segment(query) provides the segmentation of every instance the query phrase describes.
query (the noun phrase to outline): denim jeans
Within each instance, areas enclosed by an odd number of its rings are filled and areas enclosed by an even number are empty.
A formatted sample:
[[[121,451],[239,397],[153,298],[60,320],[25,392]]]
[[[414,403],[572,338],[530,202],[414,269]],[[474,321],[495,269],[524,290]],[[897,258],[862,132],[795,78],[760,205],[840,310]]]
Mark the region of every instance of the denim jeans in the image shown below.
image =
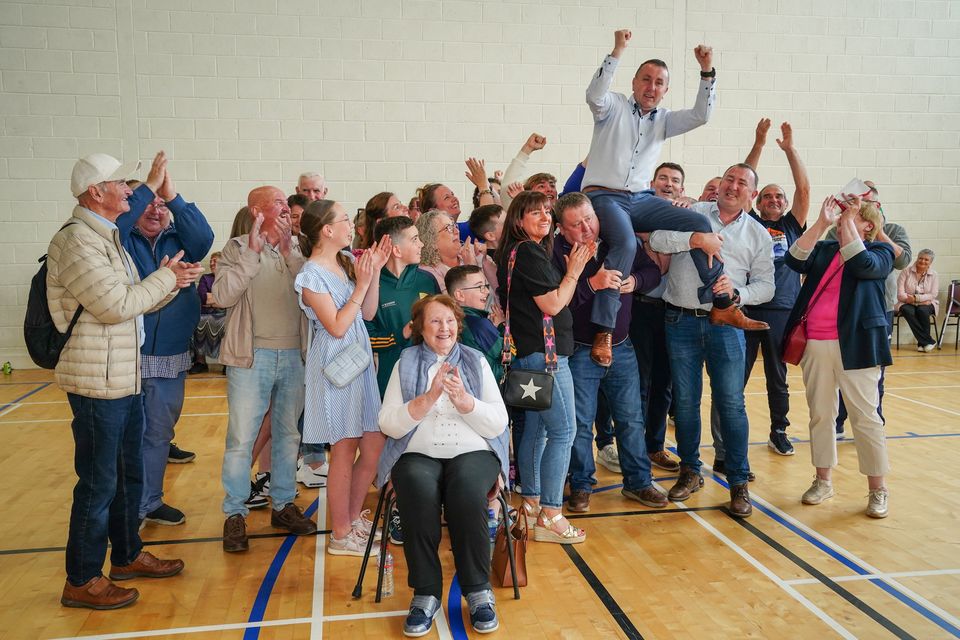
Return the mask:
[[[640,373],[642,402],[645,409],[644,423],[646,432],[645,438],[647,453],[656,453],[664,450],[666,433],[666,423],[672,400],[672,382],[670,370],[670,361],[667,352],[664,322],[664,303],[644,301],[635,297],[630,332],[630,337],[633,344]]]
[[[142,378],[142,387],[144,426],[142,449],[143,465],[143,493],[139,510],[140,520],[163,504],[163,482],[169,454],[169,446],[174,434],[174,429],[183,407],[186,371],[175,378]]]
[[[244,503],[250,495],[250,472],[252,461],[252,448],[264,416],[272,401],[271,476],[270,493],[273,509],[279,510],[295,499],[295,480],[299,441],[297,422],[304,405],[304,367],[299,349],[276,350],[270,349],[255,349],[253,366],[249,369],[232,366],[226,367],[229,414],[222,473],[222,480],[225,492],[223,510],[227,517],[236,514],[247,515],[249,510]]]
[[[699,454],[701,431],[700,409],[703,383],[702,370],[705,361],[710,380],[713,403],[719,413],[721,432],[726,451],[726,467],[728,480],[732,486],[747,482],[749,471],[747,453],[749,429],[743,394],[743,377],[745,353],[745,340],[742,331],[726,325],[718,326],[712,325],[707,317],[694,317],[669,308],[665,312],[665,324],[670,361],[676,410],[676,436],[681,463],[686,468],[699,472],[701,465]]]
[[[700,213],[671,205],[668,201],[654,196],[650,191],[626,193],[601,190],[588,193],[600,224],[600,236],[610,249],[604,262],[604,267],[629,274],[637,247],[634,233],[658,230],[669,230],[711,233],[712,228],[707,217]],[[615,326],[616,316],[620,306],[620,294],[618,290],[606,289],[596,292],[590,319],[594,324],[611,329]],[[706,254],[701,249],[692,249],[690,252],[704,285],[698,290],[701,302],[709,302],[713,299],[712,284],[723,273],[722,263],[715,259],[709,267]]]
[[[111,563],[116,566],[124,566],[132,562],[143,548],[138,531],[139,525],[138,510],[142,492],[142,475],[141,444],[143,433],[143,408],[140,394],[110,400],[93,398],[67,393],[74,418],[71,424],[75,443],[74,467],[78,478],[73,494],[66,552],[67,581],[77,587],[102,574],[108,539],[111,545]]]
[[[639,490],[651,484],[650,462],[646,452],[639,374],[632,344],[628,339],[612,347],[615,366],[607,368],[595,364],[590,357],[591,346],[578,344],[569,360],[569,364],[574,383],[577,429],[570,460],[571,490],[590,490],[596,483],[593,450],[593,428],[599,392],[603,393],[608,400],[618,445],[620,461],[625,488]]]
[[[548,410],[526,412],[524,429],[517,458],[522,478],[522,496],[539,497],[542,505],[558,509],[562,507],[563,493],[576,427],[574,388],[567,356],[558,356],[558,370],[554,372],[554,386],[551,406]],[[541,352],[529,354],[514,361],[516,368],[545,370],[545,355]]]

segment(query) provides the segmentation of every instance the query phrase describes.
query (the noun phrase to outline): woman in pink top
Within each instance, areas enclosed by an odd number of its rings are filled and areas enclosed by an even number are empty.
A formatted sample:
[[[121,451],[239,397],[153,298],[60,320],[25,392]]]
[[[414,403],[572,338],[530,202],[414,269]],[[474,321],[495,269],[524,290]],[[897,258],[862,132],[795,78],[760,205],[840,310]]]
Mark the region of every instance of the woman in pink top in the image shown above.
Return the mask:
[[[869,496],[867,515],[881,519],[888,514],[887,493],[884,477],[889,470],[883,423],[877,411],[880,367],[892,364],[887,333],[883,282],[892,269],[894,254],[891,241],[882,231],[882,217],[875,203],[862,203],[858,197],[850,197],[842,213],[830,196],[824,203],[818,219],[791,247],[786,257],[787,266],[807,275],[784,334],[790,335],[794,327],[805,320],[807,343],[800,363],[809,407],[812,462],[816,468],[816,478],[802,497],[803,504],[818,504],[834,495],[830,471],[838,463],[834,427],[838,409],[838,389],[842,392],[851,418],[860,471],[868,476]],[[818,241],[834,223],[837,228],[837,241]]]
[[[901,272],[898,278],[898,301],[895,309],[907,322],[917,341],[919,352],[930,352],[935,346],[936,342],[930,334],[930,318],[937,316],[939,303],[938,298],[939,283],[937,274],[931,267],[935,253],[929,249],[924,249],[919,252],[915,263]]]

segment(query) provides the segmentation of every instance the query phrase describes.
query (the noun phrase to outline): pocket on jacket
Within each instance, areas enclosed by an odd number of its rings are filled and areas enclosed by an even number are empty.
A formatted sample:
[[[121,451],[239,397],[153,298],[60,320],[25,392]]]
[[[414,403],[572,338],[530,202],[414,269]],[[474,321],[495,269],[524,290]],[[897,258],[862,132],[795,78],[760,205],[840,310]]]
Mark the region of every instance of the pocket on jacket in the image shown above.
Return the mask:
[[[867,329],[878,327],[887,327],[887,318],[884,316],[875,316],[871,317],[867,317],[862,319],[860,323],[862,328]]]

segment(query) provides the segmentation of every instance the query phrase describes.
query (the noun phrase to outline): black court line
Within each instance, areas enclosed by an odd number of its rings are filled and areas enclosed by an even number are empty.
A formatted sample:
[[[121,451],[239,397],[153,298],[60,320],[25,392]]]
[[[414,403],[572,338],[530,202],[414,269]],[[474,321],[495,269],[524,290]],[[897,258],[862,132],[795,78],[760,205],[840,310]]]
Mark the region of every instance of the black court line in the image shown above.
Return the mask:
[[[883,627],[897,638],[915,640],[913,636],[851,593],[767,534],[760,530],[755,526],[744,519],[735,517],[725,510],[728,517],[805,571],[856,608]]]
[[[632,640],[643,640],[643,637],[623,611],[619,605],[600,580],[572,545],[561,545],[564,550],[623,632]]]
[[[194,538],[163,540],[143,540],[143,546],[156,546],[201,543],[222,542],[223,537],[205,537],[203,538]],[[0,550],[0,556],[37,553],[64,552],[66,547],[55,547]],[[290,533],[275,533],[253,534],[248,535],[248,539],[262,539],[285,538],[291,534]],[[333,530],[318,530],[315,535],[329,535]]]
[[[630,511],[612,512],[608,512],[592,514],[588,513],[572,514],[566,516],[567,520],[627,516],[650,515],[669,514],[691,512],[716,511],[722,511],[726,507],[718,506],[705,506],[703,507],[681,508],[670,508]]]

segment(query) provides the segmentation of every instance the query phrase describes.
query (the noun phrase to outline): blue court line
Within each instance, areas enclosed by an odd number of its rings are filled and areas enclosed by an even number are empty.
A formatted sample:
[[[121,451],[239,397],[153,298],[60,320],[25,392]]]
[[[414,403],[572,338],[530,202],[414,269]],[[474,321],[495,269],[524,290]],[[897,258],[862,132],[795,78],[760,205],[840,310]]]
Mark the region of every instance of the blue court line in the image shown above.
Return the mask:
[[[762,505],[754,503],[754,508],[759,510],[772,519],[839,562],[857,574],[867,576],[874,574],[801,529],[778,514]],[[880,578],[873,578],[867,580],[880,588],[955,637],[960,638],[960,629],[953,625],[911,598],[901,592]],[[715,474],[710,474],[712,479],[725,488],[729,489],[729,483]],[[676,447],[668,447],[673,453],[677,455]]]
[[[24,394],[10,402],[7,403],[0,407],[0,412],[19,402],[44,389],[52,384],[52,382],[46,382],[40,386],[33,390]]]
[[[447,600],[447,606],[448,622],[451,633],[455,640],[467,640],[468,636],[463,622],[462,607],[462,593],[457,574],[454,574],[448,593]]]
[[[284,540],[274,557],[262,581],[247,622],[261,622],[263,618],[271,593],[283,565],[299,536],[290,533]],[[261,627],[249,627],[244,631],[243,640],[256,640],[259,636]],[[318,500],[314,500],[304,513],[305,517],[311,517],[318,507]]]

